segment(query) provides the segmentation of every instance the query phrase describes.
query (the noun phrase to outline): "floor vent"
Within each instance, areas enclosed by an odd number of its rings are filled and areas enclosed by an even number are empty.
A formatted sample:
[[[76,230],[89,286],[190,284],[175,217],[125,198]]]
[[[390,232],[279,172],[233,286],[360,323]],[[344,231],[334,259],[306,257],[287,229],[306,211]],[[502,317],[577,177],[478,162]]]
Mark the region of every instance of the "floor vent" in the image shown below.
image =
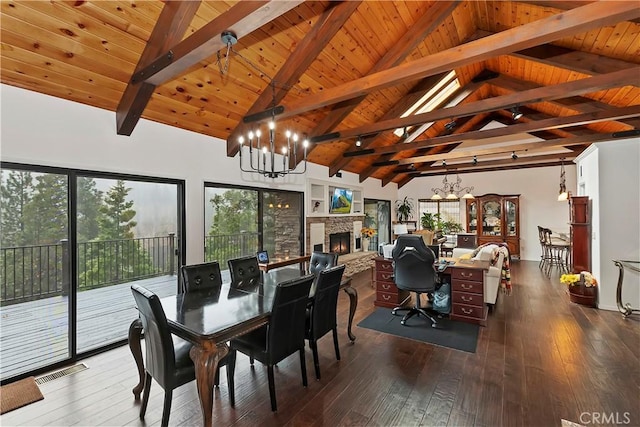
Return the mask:
[[[79,363],[79,364],[66,368],[60,370],[40,377],[36,378],[36,383],[40,385],[62,377],[66,376],[88,369],[88,367],[83,363]]]

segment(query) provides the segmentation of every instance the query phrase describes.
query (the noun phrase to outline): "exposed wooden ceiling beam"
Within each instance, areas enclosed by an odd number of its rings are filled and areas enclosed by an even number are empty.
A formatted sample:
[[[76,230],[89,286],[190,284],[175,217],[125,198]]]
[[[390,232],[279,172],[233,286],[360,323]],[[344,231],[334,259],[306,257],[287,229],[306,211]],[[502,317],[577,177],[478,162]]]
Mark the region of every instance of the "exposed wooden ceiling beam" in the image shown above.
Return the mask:
[[[179,1],[166,1],[157,22],[143,51],[134,72],[138,72],[146,67],[154,60],[173,45],[181,40],[198,9],[200,1],[187,2]],[[134,83],[130,81],[123,93],[116,111],[116,126],[117,134],[130,136],[153,93],[156,85],[146,82]]]
[[[539,6],[552,8],[554,9],[567,10],[583,6],[587,4],[593,3],[595,1],[573,0],[550,0],[546,1],[534,0],[518,0],[518,1],[535,5]],[[630,22],[640,23],[639,19],[634,19]]]
[[[434,3],[408,30],[401,38],[372,68],[368,74],[372,74],[400,64],[413,50],[447,18],[448,18],[460,2],[458,1],[440,1]],[[310,133],[311,137],[324,134],[331,131],[340,123],[368,96],[365,94],[334,105],[332,109],[329,113]],[[309,152],[313,151],[314,145],[311,145]]]
[[[302,0],[277,1],[241,1],[185,39],[174,45],[176,36],[172,37],[172,47],[164,47],[161,51],[155,40],[150,49],[162,52],[152,60],[144,62],[142,67],[135,72],[130,83],[146,89],[140,91],[140,95],[133,98],[125,92],[116,113],[117,120],[118,134],[125,135],[130,135],[156,86],[174,78],[184,72],[197,63],[210,57],[213,53],[226,46],[221,39],[221,33],[228,30],[234,32],[239,39],[278,17],[300,4]],[[160,20],[155,25],[153,33],[158,33],[158,39],[168,30],[164,26],[172,22],[167,18],[168,23]],[[170,18],[179,21],[186,20],[172,8]],[[175,3],[192,3],[188,1],[168,1],[167,5]],[[190,19],[181,25],[189,25],[193,16],[184,15]],[[184,32],[177,37],[179,41]],[[131,106],[136,106],[135,111]]]
[[[358,135],[365,135],[391,129],[400,128],[437,120],[459,117],[514,107],[530,103],[559,99],[582,94],[626,85],[629,80],[636,79],[640,70],[640,66],[635,68],[563,83],[552,86],[543,86],[532,89],[452,107],[415,115],[372,123],[367,125],[341,131],[336,136],[324,139],[327,141],[354,137]]]
[[[371,155],[390,154],[422,148],[443,145],[454,144],[468,140],[479,140],[515,134],[568,127],[594,122],[613,120],[624,118],[640,116],[640,105],[617,108],[568,116],[551,118],[523,123],[512,124],[506,127],[497,128],[486,130],[477,130],[465,133],[440,136],[424,140],[416,141],[406,144],[398,144],[390,146],[372,148],[373,152],[368,152],[365,156]],[[343,154],[352,157],[357,154],[357,150],[352,150]]]
[[[331,88],[326,89],[321,93],[301,99],[285,106],[282,117],[290,117],[340,102],[391,86],[415,80],[435,74],[488,59],[502,54],[506,54],[542,44],[589,30],[613,24],[640,16],[640,10],[634,2],[596,2],[527,24],[513,28],[449,49]]]
[[[330,5],[328,9],[323,12],[312,28],[295,48],[273,78],[277,85],[275,94],[270,90],[263,91],[248,111],[247,115],[259,112],[269,107],[273,101],[273,95],[276,103],[280,102],[287,93],[289,88],[295,84],[329,42],[342,27],[362,1],[343,1],[338,4]],[[227,154],[230,158],[238,152],[239,146],[237,141],[239,136],[247,130],[247,126],[240,121],[227,139]]]

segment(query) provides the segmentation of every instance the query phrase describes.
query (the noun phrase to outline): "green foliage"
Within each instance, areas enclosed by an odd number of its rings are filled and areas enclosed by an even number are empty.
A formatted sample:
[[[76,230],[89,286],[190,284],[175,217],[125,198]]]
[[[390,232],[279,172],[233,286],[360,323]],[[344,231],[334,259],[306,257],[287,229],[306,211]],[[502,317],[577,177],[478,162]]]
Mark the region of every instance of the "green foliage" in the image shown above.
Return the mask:
[[[24,218],[25,207],[31,199],[33,191],[33,177],[31,172],[11,170],[12,171],[1,170],[0,200],[3,202],[0,205],[0,215],[2,231],[1,241],[2,247],[22,246],[26,244],[24,233],[25,229]]]
[[[26,244],[54,244],[68,237],[68,210],[67,187],[67,179],[66,175],[50,174],[43,174],[36,178],[33,196],[25,206],[23,220],[25,224],[24,233]]]
[[[421,219],[421,224],[423,229],[428,230],[434,231],[441,228],[439,226],[441,219],[440,213],[424,213]]]
[[[101,214],[100,210],[102,206],[102,199],[103,193],[96,188],[96,183],[94,179],[85,177],[79,177],[77,181],[77,238],[78,242],[86,242],[97,238],[100,233],[99,220]]]
[[[458,233],[463,231],[463,228],[461,224],[454,221],[448,220],[450,221],[444,221],[440,222],[439,230],[440,229],[442,230],[444,234],[451,234]]]
[[[136,211],[132,209],[134,202],[131,200],[127,201],[126,199],[131,188],[126,188],[123,180],[118,180],[115,186],[111,187],[107,192],[104,199],[104,204],[100,209],[101,216],[99,217],[100,233],[101,240],[118,239],[131,239],[134,237],[133,228],[138,224],[132,219],[136,216]]]
[[[406,195],[403,200],[396,200],[396,212],[398,221],[405,221],[409,220],[413,217],[413,213],[414,207],[413,200]]]

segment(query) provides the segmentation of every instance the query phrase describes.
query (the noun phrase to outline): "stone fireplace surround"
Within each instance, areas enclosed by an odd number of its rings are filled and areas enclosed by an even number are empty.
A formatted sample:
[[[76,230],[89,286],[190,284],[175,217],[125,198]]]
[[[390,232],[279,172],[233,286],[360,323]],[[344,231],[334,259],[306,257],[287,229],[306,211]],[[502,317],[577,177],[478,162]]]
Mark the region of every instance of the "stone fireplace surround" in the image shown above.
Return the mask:
[[[323,251],[329,252],[329,235],[335,233],[344,233],[349,232],[351,237],[351,253],[339,256],[339,263],[343,263],[347,266],[344,275],[348,277],[373,267],[373,260],[377,255],[375,251],[368,252],[364,252],[360,249],[356,249],[356,244],[355,239],[360,237],[358,234],[364,220],[364,215],[344,216],[320,216],[307,217],[305,230],[306,240],[305,245],[306,253],[312,253],[314,248],[311,242],[311,233],[312,224],[324,224],[324,234]]]

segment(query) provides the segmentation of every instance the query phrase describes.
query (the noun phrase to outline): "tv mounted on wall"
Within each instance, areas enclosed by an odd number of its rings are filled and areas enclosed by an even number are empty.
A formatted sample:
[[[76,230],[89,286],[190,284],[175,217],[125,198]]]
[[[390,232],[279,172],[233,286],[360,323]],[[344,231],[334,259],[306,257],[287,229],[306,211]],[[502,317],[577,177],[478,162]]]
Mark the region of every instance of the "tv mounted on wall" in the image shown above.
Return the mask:
[[[335,188],[332,196],[330,206],[329,213],[334,214],[347,214],[351,213],[351,210],[353,198],[353,194],[352,190],[340,188]]]

